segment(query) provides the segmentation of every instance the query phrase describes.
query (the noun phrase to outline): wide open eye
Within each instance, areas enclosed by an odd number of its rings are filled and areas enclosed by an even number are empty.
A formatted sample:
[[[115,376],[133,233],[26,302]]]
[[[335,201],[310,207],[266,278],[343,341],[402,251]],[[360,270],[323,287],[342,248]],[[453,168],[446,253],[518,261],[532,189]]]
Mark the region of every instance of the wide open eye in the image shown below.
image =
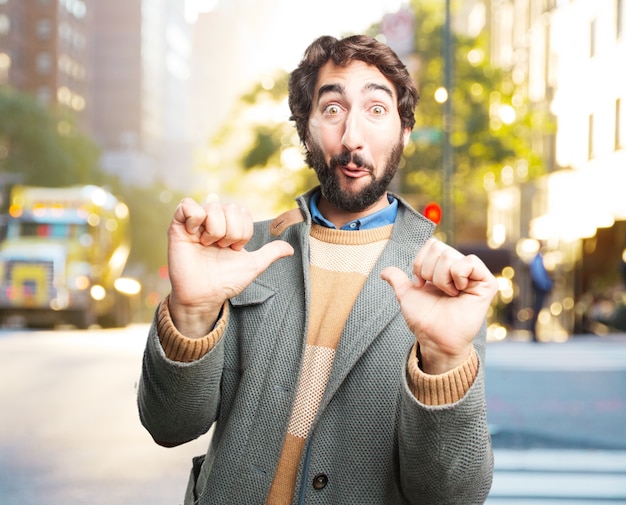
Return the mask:
[[[340,108],[337,104],[328,104],[324,109],[323,113],[330,116],[334,116],[340,113],[341,109]]]

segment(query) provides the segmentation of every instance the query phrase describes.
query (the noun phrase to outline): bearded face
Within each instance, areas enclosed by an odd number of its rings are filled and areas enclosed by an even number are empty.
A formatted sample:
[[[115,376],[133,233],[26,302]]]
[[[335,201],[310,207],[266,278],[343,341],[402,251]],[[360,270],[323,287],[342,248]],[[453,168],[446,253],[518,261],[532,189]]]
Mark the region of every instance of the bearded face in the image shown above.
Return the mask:
[[[404,143],[401,137],[392,147],[388,155],[383,169],[378,175],[372,166],[364,161],[358,153],[345,151],[338,155],[331,157],[327,164],[322,148],[314,143],[310,143],[310,148],[306,156],[306,160],[309,166],[314,169],[320,183],[322,196],[336,207],[348,212],[361,212],[370,207],[382,198],[386,191],[397,170],[404,148]],[[369,172],[370,181],[365,185],[354,189],[338,167],[351,165]]]

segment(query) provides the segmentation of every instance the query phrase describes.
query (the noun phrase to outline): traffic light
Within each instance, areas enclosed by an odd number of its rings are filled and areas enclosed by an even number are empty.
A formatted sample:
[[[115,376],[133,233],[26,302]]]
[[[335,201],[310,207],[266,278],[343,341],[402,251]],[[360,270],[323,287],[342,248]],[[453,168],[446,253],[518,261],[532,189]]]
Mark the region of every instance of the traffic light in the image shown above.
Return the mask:
[[[424,207],[423,211],[423,215],[428,219],[436,224],[440,223],[442,216],[442,210],[440,206],[435,202],[430,202]]]

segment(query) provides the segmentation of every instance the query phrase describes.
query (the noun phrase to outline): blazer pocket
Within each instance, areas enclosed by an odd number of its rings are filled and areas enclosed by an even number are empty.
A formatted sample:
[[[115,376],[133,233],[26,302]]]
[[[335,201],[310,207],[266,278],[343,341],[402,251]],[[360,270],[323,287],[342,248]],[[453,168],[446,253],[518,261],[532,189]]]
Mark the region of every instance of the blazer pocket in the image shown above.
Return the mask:
[[[262,304],[275,295],[275,291],[268,287],[255,281],[246,288],[238,295],[230,299],[231,306],[238,307]]]
[[[190,473],[188,484],[185,495],[184,505],[194,505],[198,503],[200,491],[198,488],[198,482],[203,464],[205,460],[205,455],[192,457],[192,466]]]

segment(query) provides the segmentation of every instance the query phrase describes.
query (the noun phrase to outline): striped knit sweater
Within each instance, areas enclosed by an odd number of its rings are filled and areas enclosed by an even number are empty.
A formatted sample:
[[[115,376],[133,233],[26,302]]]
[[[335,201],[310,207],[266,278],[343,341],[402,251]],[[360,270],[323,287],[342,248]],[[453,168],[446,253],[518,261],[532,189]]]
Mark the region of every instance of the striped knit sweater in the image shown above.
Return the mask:
[[[266,505],[291,504],[294,492],[298,464],[330,375],[336,350],[345,322],[364,283],[391,235],[393,225],[360,231],[345,231],[330,229],[313,223],[310,238],[310,266],[311,290],[309,323],[304,358],[295,401],[281,455]],[[415,352],[411,353],[407,369],[410,387],[418,400],[431,405],[451,403],[462,398],[472,384],[478,370],[478,358],[474,351],[467,362],[455,370],[439,376],[428,376],[419,369]],[[214,346],[223,333],[228,315],[227,309],[214,330],[202,339],[190,339],[180,334],[172,324],[166,299],[161,305],[157,324],[159,337],[166,355],[175,361],[191,361],[200,358]]]
[[[298,386],[295,403],[278,467],[267,502],[268,505],[290,504],[293,496],[298,464],[305,442],[323,396],[331,370],[338,342],[349,313],[366,279],[391,235],[392,225],[361,231],[343,231],[312,224],[310,240],[310,268],[311,290],[309,324],[306,343],[304,361]]]

